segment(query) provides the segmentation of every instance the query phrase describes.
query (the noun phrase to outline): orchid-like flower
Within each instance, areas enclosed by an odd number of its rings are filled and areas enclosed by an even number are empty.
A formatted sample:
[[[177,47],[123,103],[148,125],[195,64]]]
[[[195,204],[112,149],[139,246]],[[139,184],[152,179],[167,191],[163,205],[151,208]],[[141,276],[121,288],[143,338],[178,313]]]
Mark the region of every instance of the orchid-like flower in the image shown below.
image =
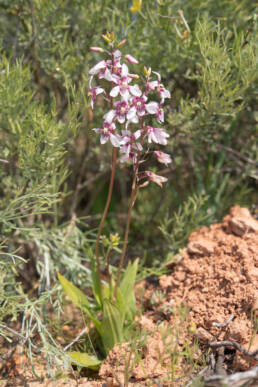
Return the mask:
[[[127,114],[129,110],[129,106],[127,102],[125,101],[119,101],[115,103],[116,108],[115,112],[115,116],[120,124],[123,124],[125,122],[127,115]]]
[[[139,130],[132,134],[131,131],[127,130],[123,130],[122,133],[120,144],[121,145],[120,152],[125,154],[121,160],[124,160],[121,162],[124,162],[130,160],[136,155],[136,151],[137,151],[141,152],[143,149],[142,145],[138,142],[137,141],[141,136],[141,131]]]
[[[143,93],[140,90],[138,85],[130,86],[129,84],[132,80],[128,75],[129,71],[127,65],[123,64],[122,67],[121,73],[121,77],[118,77],[118,76],[114,78],[114,81],[117,85],[110,92],[110,96],[113,97],[117,97],[119,93],[125,101],[128,101],[130,97],[130,93],[134,96],[139,96]]]
[[[100,93],[105,93],[105,90],[103,88],[99,87],[94,87],[96,88],[91,88],[89,91],[89,93],[91,97],[90,105],[93,110],[94,105],[97,95],[102,94]]]
[[[167,154],[161,151],[154,151],[154,153],[156,157],[159,162],[165,164],[167,166],[168,164],[172,162],[172,160],[169,154]]]
[[[167,138],[170,136],[161,128],[156,128],[151,126],[147,126],[147,130],[148,142],[150,143],[152,142],[157,143],[163,145],[167,145]]]
[[[104,121],[103,126],[103,128],[94,128],[93,130],[97,133],[101,133],[101,135],[100,140],[101,144],[105,144],[109,139],[110,141],[114,147],[120,147],[120,136],[114,132],[116,128],[114,123],[111,123],[107,121]]]
[[[146,107],[145,102],[147,101],[147,97],[146,96],[142,96],[140,97],[133,97],[131,100],[131,107],[129,113],[129,117],[137,115],[136,114],[136,113],[141,117],[145,115],[146,113]]]
[[[145,171],[146,176],[152,181],[159,185],[161,188],[163,183],[167,182],[168,179],[162,176],[156,174],[150,171]]]
[[[113,81],[113,78],[109,69],[108,68],[107,62],[105,60],[101,60],[103,61],[98,62],[94,67],[90,69],[89,74],[93,76],[98,75],[98,78],[101,79],[103,78],[109,81]]]

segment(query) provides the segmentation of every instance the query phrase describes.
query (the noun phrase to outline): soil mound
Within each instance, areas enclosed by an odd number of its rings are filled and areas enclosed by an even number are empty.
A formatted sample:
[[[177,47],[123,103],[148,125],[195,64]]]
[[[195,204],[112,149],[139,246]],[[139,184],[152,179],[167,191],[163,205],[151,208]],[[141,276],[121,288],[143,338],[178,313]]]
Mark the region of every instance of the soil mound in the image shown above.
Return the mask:
[[[201,228],[190,235],[187,247],[182,251],[180,260],[169,275],[164,275],[160,277],[158,286],[145,281],[141,285],[144,289],[143,303],[146,311],[140,322],[150,334],[144,348],[144,353],[139,364],[131,370],[131,381],[142,386],[152,381],[169,379],[168,359],[162,355],[162,348],[167,349],[160,331],[157,327],[160,323],[165,324],[170,328],[171,336],[175,333],[175,329],[179,316],[175,310],[178,305],[187,305],[189,309],[187,321],[188,329],[181,329],[181,337],[176,340],[178,346],[197,338],[203,350],[207,351],[205,344],[220,341],[234,341],[250,351],[258,350],[258,337],[255,333],[255,317],[258,307],[258,221],[253,218],[247,209],[235,205],[221,223]],[[116,348],[111,352],[101,368],[100,374],[103,378],[123,383],[124,379],[122,371],[124,367],[123,355],[130,350],[123,345],[120,349]],[[254,360],[248,358],[240,352],[232,350],[230,365],[223,364],[224,372],[232,373],[238,371],[243,371],[253,366]],[[179,377],[178,384],[171,385],[182,385],[183,380]],[[174,351],[179,347],[173,346]],[[155,352],[152,348],[159,348]]]

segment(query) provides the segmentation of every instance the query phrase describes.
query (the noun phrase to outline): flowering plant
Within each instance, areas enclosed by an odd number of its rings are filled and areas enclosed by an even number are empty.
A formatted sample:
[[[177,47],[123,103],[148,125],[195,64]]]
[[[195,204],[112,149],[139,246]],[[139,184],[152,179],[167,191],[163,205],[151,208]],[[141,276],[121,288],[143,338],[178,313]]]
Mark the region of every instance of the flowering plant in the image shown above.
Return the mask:
[[[92,274],[93,292],[98,305],[97,311],[102,311],[102,322],[96,318],[90,305],[83,293],[59,274],[59,279],[65,291],[75,303],[84,309],[94,324],[101,337],[105,354],[118,342],[123,341],[126,324],[133,319],[136,309],[134,293],[134,285],[136,276],[138,261],[129,264],[121,279],[122,272],[127,246],[132,212],[138,188],[148,185],[151,180],[160,186],[168,179],[149,171],[140,170],[140,167],[149,155],[154,155],[158,162],[167,165],[172,162],[169,155],[156,149],[157,145],[166,145],[169,134],[161,126],[164,121],[164,115],[163,106],[166,99],[170,97],[170,92],[162,85],[160,74],[144,67],[144,73],[143,77],[131,72],[124,60],[130,65],[137,65],[139,61],[129,54],[123,55],[120,50],[127,40],[124,40],[115,46],[114,34],[108,33],[102,36],[109,46],[108,50],[98,47],[90,47],[91,51],[105,55],[106,59],[99,61],[89,72],[90,78],[89,85],[90,107],[94,109],[97,96],[101,95],[107,101],[109,109],[104,115],[101,127],[92,129],[100,136],[100,141],[102,145],[110,142],[113,148],[112,161],[112,168],[107,201],[99,227],[96,242],[96,252],[92,259]],[[118,236],[111,235],[109,242],[106,237],[104,244],[109,245],[105,259],[109,278],[109,284],[103,284],[101,280],[101,271],[99,255],[99,245],[103,227],[112,195],[115,172],[117,162],[124,163],[131,163],[133,172],[131,194],[121,257],[115,281],[110,271],[109,260],[111,251],[119,242]],[[73,358],[82,362],[81,354],[72,353]],[[83,365],[95,364],[93,360],[87,358]],[[153,100],[149,97],[156,93],[158,101]],[[151,144],[155,144],[155,150],[150,150]]]

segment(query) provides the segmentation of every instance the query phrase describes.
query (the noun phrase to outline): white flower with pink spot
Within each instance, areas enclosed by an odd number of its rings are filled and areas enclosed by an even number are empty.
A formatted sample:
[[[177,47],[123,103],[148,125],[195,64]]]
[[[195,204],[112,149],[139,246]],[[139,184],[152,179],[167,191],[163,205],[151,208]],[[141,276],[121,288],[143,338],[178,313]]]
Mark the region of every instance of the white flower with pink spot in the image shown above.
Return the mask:
[[[111,123],[107,121],[104,121],[103,126],[103,128],[97,128],[93,129],[96,133],[100,133],[101,134],[100,141],[101,144],[105,144],[109,139],[110,141],[114,147],[120,147],[120,137],[115,131],[116,128],[114,123]]]
[[[123,100],[128,101],[131,95],[136,96],[140,96],[141,92],[138,85],[130,86],[129,84],[132,80],[133,79],[128,76],[129,73],[128,68],[126,64],[123,64],[122,67],[121,73],[121,77],[116,76],[114,77],[114,81],[117,85],[110,92],[110,96],[115,98],[116,97],[120,94],[123,99]]]

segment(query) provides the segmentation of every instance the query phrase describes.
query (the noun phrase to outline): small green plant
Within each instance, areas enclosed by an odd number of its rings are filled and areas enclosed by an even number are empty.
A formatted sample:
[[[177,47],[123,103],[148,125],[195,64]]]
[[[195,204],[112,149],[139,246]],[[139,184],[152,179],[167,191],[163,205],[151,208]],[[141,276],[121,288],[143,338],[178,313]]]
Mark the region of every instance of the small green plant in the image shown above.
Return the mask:
[[[90,76],[90,105],[93,110],[97,96],[101,94],[108,104],[110,109],[104,116],[102,127],[93,130],[101,135],[100,139],[101,145],[110,142],[112,146],[112,168],[107,199],[105,207],[99,227],[96,240],[96,251],[91,258],[92,289],[96,305],[92,306],[81,290],[71,283],[60,274],[58,276],[64,290],[71,300],[83,310],[94,324],[101,339],[102,346],[101,351],[106,355],[115,345],[125,340],[127,330],[134,318],[136,310],[134,287],[138,264],[138,259],[128,265],[122,277],[122,271],[126,253],[132,213],[138,189],[147,186],[151,180],[160,186],[168,179],[152,172],[139,170],[141,166],[152,153],[159,163],[167,165],[172,162],[169,155],[156,149],[157,144],[166,145],[169,136],[164,129],[155,127],[150,125],[154,118],[158,124],[163,124],[164,120],[163,104],[166,98],[170,98],[170,93],[161,83],[160,73],[153,72],[154,80],[151,68],[144,67],[144,76],[140,78],[138,74],[130,73],[127,65],[121,62],[123,55],[119,49],[125,44],[126,40],[115,43],[114,33],[109,33],[101,36],[109,44],[109,51],[99,47],[91,47],[91,51],[107,55],[108,59],[99,61],[89,72]],[[105,264],[108,277],[108,283],[103,284],[101,277],[101,269],[99,248],[103,227],[110,204],[113,189],[116,166],[118,162],[132,164],[132,185],[122,252],[116,276],[110,270],[110,257],[112,250],[117,248],[120,237],[116,234],[111,234],[109,240],[106,236],[102,238]],[[99,368],[100,360],[85,353],[73,352],[69,356],[84,366],[94,369]],[[135,58],[128,54],[124,57],[129,64],[139,64]],[[153,97],[154,92],[159,96],[160,102],[148,101],[149,96]],[[102,82],[103,86],[91,86],[94,80]],[[118,149],[121,156],[118,160]],[[151,144],[154,144],[155,148],[151,149]],[[135,81],[140,81],[141,87]]]

